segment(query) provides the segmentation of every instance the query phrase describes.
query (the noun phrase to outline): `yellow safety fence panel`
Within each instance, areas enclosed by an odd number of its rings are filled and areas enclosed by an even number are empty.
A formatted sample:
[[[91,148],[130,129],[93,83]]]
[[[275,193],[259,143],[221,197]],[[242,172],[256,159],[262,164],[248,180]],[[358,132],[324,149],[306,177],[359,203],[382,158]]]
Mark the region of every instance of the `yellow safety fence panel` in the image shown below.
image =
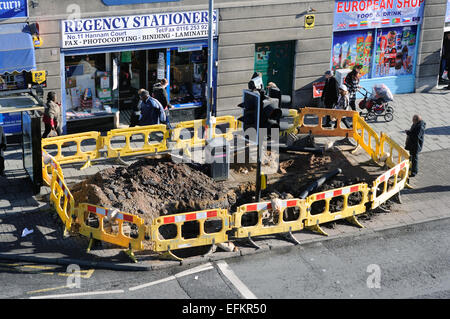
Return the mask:
[[[372,209],[376,208],[403,189],[407,181],[409,166],[409,160],[407,159],[392,168],[378,177],[373,183],[371,199],[372,203]]]
[[[201,147],[206,145],[207,133],[205,126],[206,126],[206,120],[201,120],[186,121],[178,123],[172,131],[172,140],[176,142],[175,149],[179,149]],[[230,141],[233,137],[233,133],[239,129],[237,120],[232,116],[222,116],[216,118],[212,128],[213,138],[219,137],[223,137]],[[223,126],[225,123],[229,126],[221,132],[217,132],[218,126]]]
[[[298,199],[289,199],[287,200],[280,200],[280,210],[278,211],[274,210],[271,202],[265,202],[241,205],[233,215],[233,228],[236,229],[234,237],[239,238],[245,238],[265,235],[286,233],[292,231],[298,231],[304,228],[302,222],[306,217],[306,201]],[[254,221],[253,225],[244,226],[247,222],[245,220]],[[250,215],[257,215],[253,217]]]
[[[318,108],[305,107],[305,108],[300,109],[300,116],[299,123],[303,124],[300,128],[300,133],[310,133],[314,135],[331,136],[340,136],[344,137],[346,136],[351,137],[353,134],[353,128],[346,128],[343,124],[341,125],[343,118],[349,118],[355,120],[355,115],[359,114],[355,111],[350,111],[330,109]],[[323,126],[326,116],[330,116],[333,120],[334,117],[337,121],[336,128],[327,128]],[[305,124],[305,117],[309,115],[314,115],[318,117],[318,125],[313,125]]]
[[[231,229],[231,225],[230,221],[231,217],[225,209],[210,209],[208,210],[172,215],[156,218],[150,227],[151,231],[151,240],[154,244],[154,251],[159,252],[164,252],[177,249],[195,247],[222,243],[228,241],[227,231]],[[194,232],[195,238],[184,238],[193,236]],[[204,227],[207,222],[209,227]],[[163,236],[170,237],[171,238],[163,238]]]
[[[79,233],[87,237],[110,243],[123,247],[130,248],[136,250],[144,250],[143,241],[145,238],[145,227],[143,219],[131,214],[121,212],[117,210],[105,208],[100,206],[83,203],[77,206],[77,222],[80,226]]]
[[[298,134],[300,128],[303,124],[303,116],[300,115],[297,110],[293,109],[289,109],[289,117],[293,117],[294,118],[294,122],[293,124],[288,130],[280,132],[280,136],[282,136],[290,134]]]
[[[353,130],[352,134],[354,139],[360,147],[361,147],[365,150],[374,161],[378,161],[380,153],[380,138],[376,132],[365,122],[363,118],[358,115],[354,117],[353,126]]]
[[[404,161],[405,159],[409,159],[410,156],[407,150],[406,150],[389,137],[386,133],[381,133],[380,140],[380,154],[381,154],[380,158],[386,157],[386,163],[388,167],[393,167]],[[384,149],[386,145],[389,150]]]
[[[67,230],[70,230],[72,225],[72,214],[75,204],[74,199],[70,191],[64,181],[63,176],[56,170],[52,170],[51,190],[50,195],[50,200],[53,204],[57,212],[65,226]]]
[[[233,133],[237,131],[238,127],[238,125],[237,120],[233,117],[235,116],[220,116],[222,117],[217,117],[214,124],[213,125],[213,138],[223,137],[224,138],[230,141],[233,137]],[[222,126],[226,124],[228,126],[223,130],[217,131],[218,126]]]
[[[108,132],[107,136],[103,137],[103,144],[107,149],[107,158],[117,158],[119,154],[122,156],[126,156],[144,154],[167,151],[167,140],[170,136],[170,132],[167,130],[166,125],[151,125],[149,126],[136,127],[121,129],[115,129]],[[142,135],[144,138],[143,144],[138,148],[133,148],[131,145],[131,136]],[[150,139],[151,135],[158,132],[162,133],[163,137],[160,141],[154,142]],[[125,141],[125,145],[122,147],[113,147],[112,141],[121,139],[122,137]]]
[[[61,168],[59,164],[55,159],[54,157],[50,155],[45,151],[43,149],[42,154],[42,173],[44,182],[50,187],[51,186],[52,178],[52,171],[55,170],[61,175],[59,176],[64,176]]]
[[[100,137],[100,132],[87,132],[83,133],[75,134],[53,137],[42,139],[42,149],[45,151],[48,146],[55,145],[57,148],[57,153],[54,157],[58,162],[60,164],[72,163],[86,161],[89,159],[94,159],[99,157],[99,151],[102,147],[103,149],[102,140]],[[82,150],[82,142],[88,140],[95,141],[95,149],[91,150]],[[62,149],[68,144],[71,146],[76,145],[76,150],[75,154],[69,155],[64,155]]]
[[[308,197],[307,196],[308,214],[305,223],[305,227],[314,227],[321,224],[362,214],[366,211],[365,204],[369,201],[368,194],[369,193],[368,184],[363,183],[353,185],[314,194]],[[330,207],[330,202],[338,197],[343,197],[343,204],[340,210],[331,212]],[[357,205],[349,206],[349,197],[358,192],[361,193],[361,200]],[[315,203],[324,209],[319,213],[312,214],[311,212]]]

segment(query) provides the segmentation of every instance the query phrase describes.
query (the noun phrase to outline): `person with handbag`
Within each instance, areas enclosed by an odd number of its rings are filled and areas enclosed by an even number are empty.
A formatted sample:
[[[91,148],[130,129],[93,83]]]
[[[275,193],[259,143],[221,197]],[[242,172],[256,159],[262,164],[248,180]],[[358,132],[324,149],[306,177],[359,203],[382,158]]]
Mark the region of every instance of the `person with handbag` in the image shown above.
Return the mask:
[[[52,91],[48,93],[46,106],[43,117],[43,121],[45,125],[45,130],[41,138],[47,138],[51,131],[55,131],[58,136],[62,135],[61,124],[60,117],[61,119],[61,106],[56,103],[56,93]]]
[[[416,176],[418,172],[418,154],[422,149],[424,140],[424,136],[426,124],[422,119],[420,115],[415,114],[412,119],[413,123],[410,129],[405,131],[407,135],[405,149],[409,151],[410,155],[411,168],[410,171],[410,177]]]

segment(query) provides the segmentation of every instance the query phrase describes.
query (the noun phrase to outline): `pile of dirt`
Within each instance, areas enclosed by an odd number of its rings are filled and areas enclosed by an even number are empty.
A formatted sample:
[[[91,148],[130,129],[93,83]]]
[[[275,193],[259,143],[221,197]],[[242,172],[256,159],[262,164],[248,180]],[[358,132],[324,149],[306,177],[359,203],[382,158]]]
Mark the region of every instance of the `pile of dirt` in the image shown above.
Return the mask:
[[[228,208],[236,203],[238,195],[234,190],[227,188],[225,183],[215,181],[203,172],[201,168],[189,164],[172,162],[169,158],[163,159],[152,159],[146,158],[136,162],[128,167],[121,167],[109,168],[99,172],[84,181],[73,186],[71,190],[76,202],[93,204],[110,208],[116,208],[122,211],[139,215],[149,222],[159,216],[220,207]],[[241,191],[246,192],[245,188]]]

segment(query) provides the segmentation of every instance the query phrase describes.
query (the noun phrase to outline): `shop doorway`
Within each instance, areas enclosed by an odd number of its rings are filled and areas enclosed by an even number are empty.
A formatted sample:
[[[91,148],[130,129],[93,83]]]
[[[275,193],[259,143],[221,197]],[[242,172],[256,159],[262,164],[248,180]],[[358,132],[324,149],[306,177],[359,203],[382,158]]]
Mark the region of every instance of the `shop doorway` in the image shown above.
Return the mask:
[[[255,57],[254,70],[261,73],[265,88],[269,82],[274,82],[280,89],[282,94],[292,96],[293,80],[294,54],[294,41],[284,41],[282,42],[273,42],[256,44],[255,49]]]

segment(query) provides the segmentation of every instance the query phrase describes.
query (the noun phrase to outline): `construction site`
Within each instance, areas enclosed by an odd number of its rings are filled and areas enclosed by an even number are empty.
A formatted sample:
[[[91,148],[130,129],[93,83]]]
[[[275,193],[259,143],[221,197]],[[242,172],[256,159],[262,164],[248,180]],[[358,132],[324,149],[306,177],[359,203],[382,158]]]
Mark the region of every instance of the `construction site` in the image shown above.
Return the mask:
[[[202,120],[181,123],[170,133],[160,126],[154,126],[114,130],[105,137],[92,132],[43,139],[43,177],[51,189],[49,198],[69,235],[89,237],[88,253],[96,242],[115,248],[123,247],[134,261],[149,256],[179,260],[193,256],[212,254],[217,251],[238,251],[242,245],[259,249],[258,240],[266,236],[281,235],[280,239],[299,244],[292,233],[310,230],[327,236],[326,229],[343,222],[362,227],[356,218],[382,218],[372,213],[377,210],[388,210],[391,199],[400,200],[399,192],[406,186],[409,165],[407,152],[382,132],[379,136],[356,112],[307,108],[297,111],[291,110],[295,123],[280,138],[278,147],[264,150],[261,165],[264,181],[258,195],[257,165],[250,154],[257,149],[250,146],[239,149],[231,148],[226,178],[212,178],[211,165],[197,159],[195,149],[205,150],[206,140],[196,134],[190,139],[178,139],[181,130],[203,127]],[[69,163],[85,163],[80,169],[93,165],[98,161],[110,161],[112,165],[80,182],[67,185],[64,181],[64,164]],[[217,126],[226,123],[226,133],[215,131],[216,135],[230,141],[242,131],[234,117],[217,118]],[[322,121],[328,113],[339,121],[345,117],[353,117],[353,128],[323,128]],[[158,131],[163,138],[149,143],[149,136]],[[134,161],[129,165],[120,161],[121,156],[133,156]],[[181,161],[179,155],[174,155],[173,149],[181,150],[181,157],[190,160]],[[83,150],[87,140],[91,141],[90,150]],[[131,141],[140,146],[140,150],[131,146]],[[114,136],[122,136],[119,143]]]

